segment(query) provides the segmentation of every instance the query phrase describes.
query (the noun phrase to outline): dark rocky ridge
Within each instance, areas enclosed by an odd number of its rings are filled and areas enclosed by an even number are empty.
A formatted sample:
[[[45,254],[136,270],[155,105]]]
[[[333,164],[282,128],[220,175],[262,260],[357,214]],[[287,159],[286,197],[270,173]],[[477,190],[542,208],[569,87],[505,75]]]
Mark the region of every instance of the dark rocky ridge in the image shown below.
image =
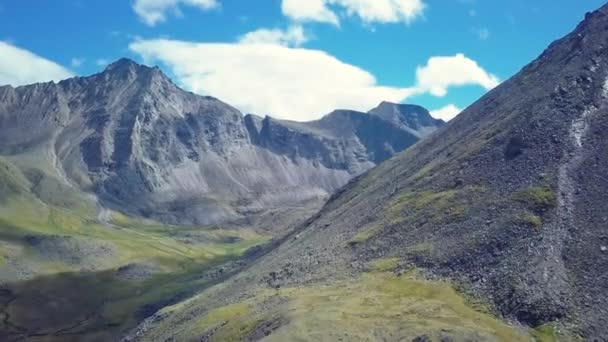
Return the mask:
[[[203,97],[181,90],[158,69],[140,65],[122,58],[97,75],[13,88],[8,86],[0,88],[0,154],[16,158],[33,159],[43,157],[38,167],[53,174],[63,182],[97,195],[105,207],[174,223],[194,224],[237,223],[255,223],[255,217],[278,211],[290,213],[292,207],[318,208],[329,194],[352,178],[418,141],[421,135],[417,127],[398,126],[377,116],[347,111],[337,111],[318,121],[307,123],[298,123],[241,114],[238,110],[212,97]],[[432,121],[435,128],[442,122]],[[387,132],[378,136],[377,131]]]
[[[319,213],[248,270],[216,292],[222,298],[236,298],[256,287],[265,287],[267,274],[283,275],[271,285],[278,287],[332,282],[339,277],[354,277],[365,268],[366,262],[379,258],[398,257],[401,265],[423,269],[428,277],[452,278],[466,290],[485,299],[498,313],[532,327],[553,323],[561,330],[590,341],[608,340],[608,205],[607,150],[608,144],[608,4],[597,11],[589,14],[573,32],[555,42],[538,58],[513,77],[488,93],[433,135],[353,181],[336,193]],[[162,332],[149,321],[137,332],[149,337]]]

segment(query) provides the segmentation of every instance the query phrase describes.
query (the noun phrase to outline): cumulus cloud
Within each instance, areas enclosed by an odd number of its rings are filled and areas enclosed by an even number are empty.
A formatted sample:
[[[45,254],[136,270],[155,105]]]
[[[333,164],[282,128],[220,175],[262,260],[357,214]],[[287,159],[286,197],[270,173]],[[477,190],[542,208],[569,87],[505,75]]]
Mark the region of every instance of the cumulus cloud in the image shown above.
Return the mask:
[[[179,8],[180,5],[185,5],[195,7],[205,11],[217,8],[219,4],[217,0],[135,0],[133,7],[135,12],[147,25],[152,26],[167,20],[167,12],[172,12],[177,15],[181,15],[181,12]]]
[[[417,68],[416,75],[418,84],[417,86],[422,91],[431,93],[432,95],[441,97],[446,95],[449,87],[471,85],[479,85],[489,90],[495,87],[499,84],[499,79],[494,75],[489,73],[482,68],[473,60],[461,54],[453,56],[440,56],[430,58],[426,65]]]
[[[452,104],[450,104],[446,106],[439,109],[430,111],[430,113],[434,118],[441,119],[445,121],[449,121],[462,112],[462,109],[461,109],[456,106]]]
[[[291,19],[300,22],[309,21],[313,21],[338,25],[339,21],[335,13],[328,8],[327,5],[326,0],[308,0],[304,1],[300,0],[283,0],[281,5],[282,13]]]
[[[337,11],[348,16],[354,16],[359,17],[364,23],[394,23],[401,22],[408,23],[422,15],[425,5],[422,0],[308,0],[304,1],[300,0],[282,0],[282,8],[283,14],[292,19],[298,21],[314,21],[339,25],[339,21]]]
[[[72,72],[60,65],[35,54],[29,51],[4,42],[0,40],[0,85],[9,85],[17,86],[39,82],[54,81],[58,81],[73,76]]]
[[[309,39],[302,26],[299,25],[289,26],[288,30],[272,29],[260,29],[246,34],[240,37],[239,42],[246,44],[270,44],[286,46],[300,46],[308,41]]]
[[[427,65],[419,68],[417,83],[409,87],[382,86],[371,73],[359,67],[346,63],[323,51],[286,46],[285,39],[270,39],[264,34],[266,38],[252,39],[257,35],[244,35],[237,43],[205,43],[189,42],[166,39],[136,40],[130,44],[130,50],[138,54],[149,64],[161,63],[168,67],[182,86],[198,94],[215,96],[246,112],[300,121],[316,119],[333,110],[339,108],[367,111],[382,101],[400,102],[414,95],[426,93],[439,93],[451,86],[471,84],[489,85],[469,75],[471,63],[486,74],[475,62],[461,55],[450,57],[435,57],[430,59]],[[441,58],[447,59],[449,66],[457,68],[466,67],[460,73],[447,68],[451,75],[443,75],[444,70]]]
[[[183,42],[160,39],[134,42],[130,46],[131,50],[141,55],[148,64],[159,61],[169,66],[182,85],[198,94],[212,94],[234,105],[243,111],[302,121],[318,118],[336,108],[346,108],[360,110],[368,110],[383,100],[398,101],[412,94],[412,89],[380,86],[372,74],[358,67],[345,63],[322,51],[265,44],[215,44]]]

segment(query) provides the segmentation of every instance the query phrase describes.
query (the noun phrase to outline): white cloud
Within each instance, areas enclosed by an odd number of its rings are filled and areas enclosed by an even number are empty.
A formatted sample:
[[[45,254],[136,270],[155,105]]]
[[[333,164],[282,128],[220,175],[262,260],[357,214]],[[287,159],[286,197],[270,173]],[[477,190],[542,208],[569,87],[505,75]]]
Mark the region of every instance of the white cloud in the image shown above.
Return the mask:
[[[430,111],[430,113],[434,118],[441,119],[445,121],[449,121],[462,112],[462,109],[461,109],[456,106],[452,104],[450,104],[446,106],[439,109]]]
[[[349,16],[359,16],[364,22],[369,23],[377,22],[380,23],[390,23],[403,22],[408,23],[423,14],[425,6],[422,0],[327,0],[332,4],[343,6],[346,10]]]
[[[180,4],[196,7],[202,10],[210,10],[218,7],[219,5],[218,0],[135,0],[133,8],[136,13],[147,25],[152,26],[167,20],[167,12],[172,12],[176,15],[181,15],[181,12],[179,8]]]
[[[300,0],[282,0],[282,10],[284,15],[296,21],[314,21],[339,25],[339,20],[335,10],[340,11],[346,15],[359,17],[364,23],[395,23],[400,22],[409,23],[423,14],[425,6],[422,0],[308,0],[304,1]]]
[[[39,82],[53,81],[57,81],[68,78],[74,75],[67,69],[58,64],[37,55],[27,50],[12,45],[0,40],[0,85],[9,85],[17,86]]]
[[[70,63],[73,68],[77,68],[81,66],[84,62],[84,59],[80,58],[72,58]]]
[[[337,108],[342,108],[365,111],[384,101],[400,102],[411,96],[426,93],[444,96],[449,86],[473,85],[478,84],[488,88],[499,81],[491,76],[488,80],[476,74],[489,75],[473,61],[461,55],[430,58],[426,66],[419,67],[417,72],[418,82],[410,87],[393,87],[380,85],[371,73],[356,66],[345,63],[323,51],[285,46],[285,41],[280,39],[254,39],[248,39],[235,43],[205,43],[187,42],[167,39],[137,40],[130,44],[130,50],[138,54],[149,64],[162,63],[168,67],[182,86],[198,94],[215,96],[247,112],[301,121],[316,119]]]
[[[355,66],[347,64],[322,51],[265,44],[219,44],[193,43],[160,39],[134,42],[130,46],[131,50],[141,55],[147,63],[160,61],[168,65],[181,84],[196,93],[216,96],[244,111],[263,115],[268,114],[276,117],[304,121],[318,118],[336,108],[346,108],[358,110],[368,110],[383,100],[399,102],[413,93],[413,89],[405,88],[385,87],[378,85],[373,75]]]
[[[333,12],[327,7],[326,0],[282,0],[282,13],[293,20],[300,22],[309,21],[313,21],[333,24],[338,26],[339,21],[335,13]]]
[[[454,56],[440,56],[430,58],[426,65],[422,67],[418,67],[416,73],[418,85],[417,86],[422,91],[428,92],[435,96],[441,97],[446,95],[448,88],[454,86],[479,85],[488,90],[492,89],[499,84],[499,79],[494,75],[487,72],[482,68],[473,60],[468,58],[462,54],[458,54]]]
[[[278,29],[260,29],[246,34],[240,37],[239,42],[246,44],[270,44],[286,46],[300,46],[308,41],[309,39],[301,25],[290,26],[286,31]]]

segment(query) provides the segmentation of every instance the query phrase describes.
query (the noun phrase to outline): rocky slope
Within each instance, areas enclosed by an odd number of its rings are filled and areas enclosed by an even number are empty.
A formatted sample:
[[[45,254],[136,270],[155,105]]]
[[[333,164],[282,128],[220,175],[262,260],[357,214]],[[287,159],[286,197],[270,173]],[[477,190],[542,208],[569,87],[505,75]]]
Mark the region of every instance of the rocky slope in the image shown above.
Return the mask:
[[[165,308],[129,336],[129,340],[155,340],[172,337],[218,339],[227,336],[268,336],[267,340],[279,340],[286,335],[314,340],[321,331],[327,339],[452,340],[531,340],[532,336],[510,335],[496,326],[480,325],[458,320],[468,317],[448,304],[444,292],[435,289],[430,299],[421,299],[426,290],[419,289],[413,294],[396,283],[413,272],[430,281],[449,278],[462,291],[482,301],[485,310],[510,320],[540,339],[604,341],[608,339],[608,239],[607,222],[608,164],[608,4],[589,15],[574,31],[553,44],[522,71],[480,99],[435,134],[344,187],[316,215],[254,265],[231,280],[178,306]],[[372,286],[363,274],[379,270],[394,272],[396,278],[376,274],[370,278],[381,285]],[[327,327],[316,317],[330,317],[332,323]],[[324,309],[324,305],[334,305],[338,313]],[[239,304],[248,310],[229,311]]]
[[[14,88],[8,86],[0,87],[0,154],[10,159],[27,174],[31,171],[51,175],[60,182],[95,195],[103,207],[173,223],[196,224],[272,222],[268,219],[281,212],[296,215],[294,208],[317,208],[329,194],[352,178],[411,145],[427,132],[440,126],[443,122],[432,120],[426,111],[423,125],[418,125],[419,110],[413,124],[388,121],[379,116],[347,111],[337,111],[318,121],[309,123],[296,123],[248,115],[244,117],[238,110],[214,98],[198,96],[178,88],[157,68],[151,68],[123,59],[111,65],[101,73],[92,76],[69,79],[58,83],[46,83]],[[411,113],[404,108],[401,117],[408,117]],[[378,135],[379,130],[388,134]]]

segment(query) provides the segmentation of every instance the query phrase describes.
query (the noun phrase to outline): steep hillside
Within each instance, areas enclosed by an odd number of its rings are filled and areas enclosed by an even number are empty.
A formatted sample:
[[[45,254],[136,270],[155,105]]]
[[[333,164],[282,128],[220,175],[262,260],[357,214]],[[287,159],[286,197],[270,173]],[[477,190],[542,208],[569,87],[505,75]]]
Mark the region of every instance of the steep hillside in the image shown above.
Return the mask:
[[[248,270],[225,283],[179,305],[166,308],[131,334],[129,340],[157,340],[165,338],[223,340],[228,336],[246,340],[280,340],[286,336],[315,340],[354,340],[377,339],[425,341],[432,340],[577,340],[608,340],[608,235],[606,221],[608,184],[606,151],[608,135],[608,5],[588,15],[575,31],[556,42],[518,74],[484,96],[438,132],[342,188],[319,213]],[[490,312],[516,324],[504,327],[487,316]],[[460,294],[437,289],[447,280]],[[467,312],[483,316],[470,320]]]
[[[235,223],[264,225],[272,215],[284,215],[286,221],[271,224],[277,226],[286,225],[297,217],[306,217],[308,212],[319,207],[329,194],[352,178],[418,141],[418,127],[396,126],[375,116],[352,112],[348,115],[333,114],[316,123],[290,123],[269,118],[261,119],[251,115],[245,117],[234,108],[214,98],[198,96],[179,89],[157,68],[151,68],[123,59],[111,65],[100,74],[70,79],[57,83],[46,83],[14,88],[6,86],[0,88],[0,155],[9,156],[25,172],[43,171],[56,173],[60,182],[95,195],[104,207],[127,214],[147,217],[171,223],[194,224]],[[373,134],[372,129],[382,129],[389,133],[385,136]],[[431,127],[424,127],[425,132],[442,124],[438,121]]]

